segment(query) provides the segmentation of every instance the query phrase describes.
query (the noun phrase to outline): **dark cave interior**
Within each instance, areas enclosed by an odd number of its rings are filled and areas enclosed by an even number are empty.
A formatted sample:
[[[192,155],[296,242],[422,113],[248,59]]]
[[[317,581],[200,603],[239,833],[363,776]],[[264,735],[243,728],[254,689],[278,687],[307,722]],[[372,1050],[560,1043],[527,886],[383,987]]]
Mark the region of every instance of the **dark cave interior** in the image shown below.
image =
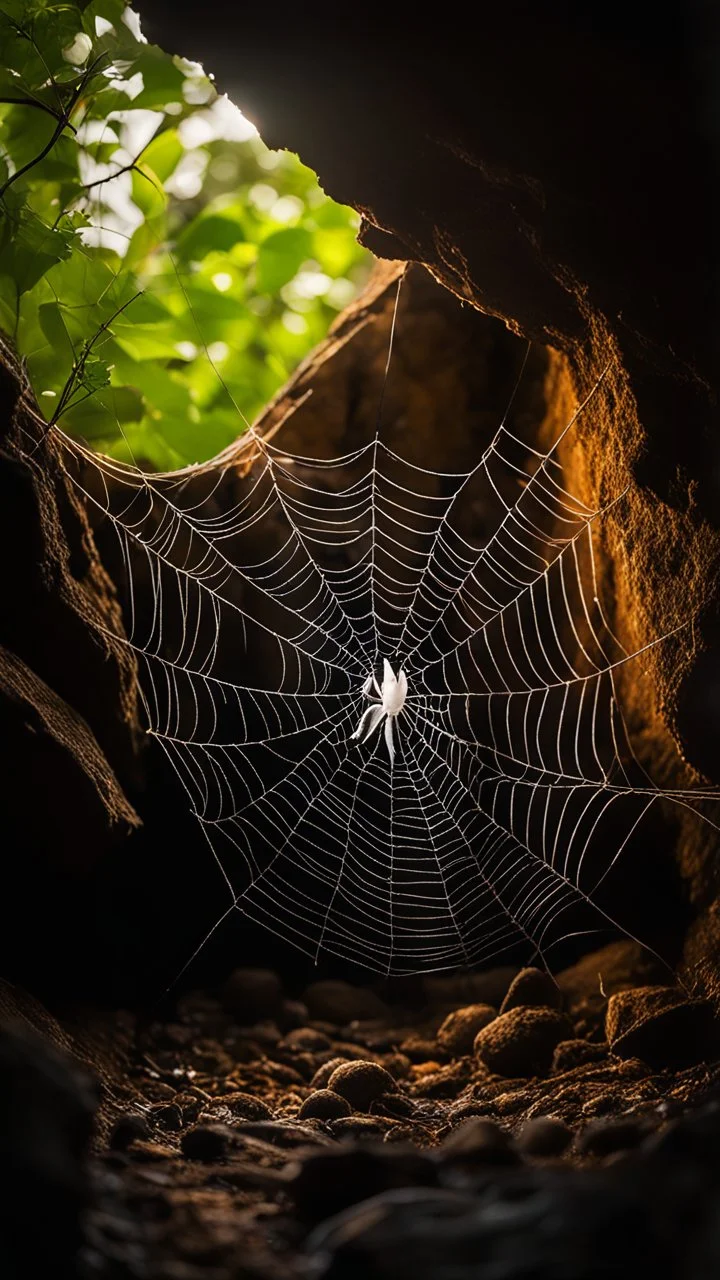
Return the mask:
[[[157,746],[143,741],[133,665],[111,633],[122,628],[123,584],[101,521],[90,521],[68,479],[60,446],[41,432],[15,355],[1,347],[0,538],[5,549],[0,627],[0,747],[6,863],[1,932],[0,1150],[14,1174],[2,1213],[6,1274],[163,1280],[389,1280],[481,1277],[709,1277],[718,1271],[720,918],[715,835],[657,810],[603,885],[603,905],[626,930],[569,937],[548,956],[552,979],[518,949],[488,971],[378,979],[361,966],[327,957],[318,965],[238,914],[212,933],[228,901]],[[379,15],[301,10],[247,13],[221,1],[201,16],[195,5],[148,0],[139,8],[148,39],[204,64],[273,145],[297,150],[331,195],[362,213],[361,239],[381,261],[368,288],[265,412],[258,430],[281,428],[288,452],[338,454],[372,430],[399,270],[410,262],[398,322],[406,356],[395,366],[387,421],[408,404],[418,458],[459,460],[503,407],[529,341],[530,369],[513,412],[544,447],[608,366],[577,444],[565,447],[560,460],[579,497],[591,504],[627,486],[627,517],[606,540],[600,570],[614,600],[614,624],[636,649],[693,617],[693,629],[650,651],[643,675],[620,690],[635,745],[666,789],[720,781],[717,723],[718,637],[717,200],[720,166],[717,13],[699,0],[662,22],[639,5],[508,4],[483,13],[479,41],[453,6],[427,19],[398,5]],[[242,479],[242,443],[219,500],[231,504]]]

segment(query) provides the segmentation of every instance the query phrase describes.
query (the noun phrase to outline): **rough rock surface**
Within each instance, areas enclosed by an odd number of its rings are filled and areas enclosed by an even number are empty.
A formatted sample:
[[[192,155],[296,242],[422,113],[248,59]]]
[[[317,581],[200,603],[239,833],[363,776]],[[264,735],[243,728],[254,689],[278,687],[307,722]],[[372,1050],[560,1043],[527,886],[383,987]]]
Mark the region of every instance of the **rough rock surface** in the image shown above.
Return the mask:
[[[563,446],[561,457],[574,491],[593,508],[625,493],[607,520],[597,554],[601,586],[617,632],[630,652],[669,636],[647,651],[643,673],[616,674],[637,752],[665,785],[686,785],[700,774],[718,782],[718,555],[717,304],[706,264],[715,260],[716,125],[715,82],[709,70],[719,35],[712,7],[693,0],[650,38],[642,8],[612,3],[497,6],[484,15],[482,41],[463,41],[453,9],[426,25],[386,11],[380,31],[359,12],[342,26],[290,12],[279,46],[274,24],[225,12],[215,25],[164,0],[146,0],[146,24],[150,35],[187,56],[199,57],[258,124],[269,144],[295,149],[316,169],[327,191],[362,211],[364,241],[381,257],[419,261],[460,298],[506,321],[515,331],[553,348],[553,406],[545,427],[553,432],[603,375],[582,426]],[[719,888],[714,837],[680,812],[678,861],[700,919],[688,947],[688,957],[711,985],[720,931],[710,907]]]
[[[541,1074],[550,1066],[556,1046],[572,1032],[572,1025],[564,1014],[550,1008],[516,1007],[499,1016],[477,1034],[474,1043],[474,1053],[494,1073],[510,1077],[531,1076]]]
[[[612,1052],[623,1058],[638,1057],[657,1067],[682,1064],[716,1052],[720,1043],[712,1009],[707,1001],[690,1000],[680,989],[656,986],[636,988],[617,993],[609,998],[606,1017],[606,1034]]]
[[[439,1046],[445,1053],[454,1056],[470,1053],[477,1034],[497,1017],[497,1010],[488,1004],[475,1004],[455,1010],[447,1015],[437,1032],[437,1041]]]
[[[3,840],[7,855],[0,927],[0,965],[4,974],[31,976],[39,985],[84,981],[83,949],[93,945],[93,927],[87,887],[93,873],[137,826],[138,817],[126,791],[138,781],[137,751],[139,742],[134,658],[111,634],[123,629],[116,590],[96,551],[87,517],[64,470],[61,449],[33,407],[22,370],[4,341],[0,338],[0,544],[3,548],[0,617],[0,756],[3,778]],[[43,962],[49,952],[55,952],[52,966]]]
[[[563,1002],[562,993],[557,984],[550,974],[539,969],[530,967],[520,971],[513,980],[498,1012],[503,1013],[521,1006],[530,1006],[560,1009]]]

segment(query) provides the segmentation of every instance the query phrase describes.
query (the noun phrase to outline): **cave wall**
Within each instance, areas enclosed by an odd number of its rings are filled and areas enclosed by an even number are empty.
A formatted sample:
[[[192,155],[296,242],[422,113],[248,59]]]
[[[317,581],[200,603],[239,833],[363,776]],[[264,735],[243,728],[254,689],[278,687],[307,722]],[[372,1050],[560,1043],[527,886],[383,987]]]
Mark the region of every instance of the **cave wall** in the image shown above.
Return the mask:
[[[98,555],[87,518],[63,465],[61,445],[34,408],[22,368],[9,348],[0,341],[0,546],[2,550],[2,594],[0,600],[0,767],[2,771],[3,888],[0,897],[0,966],[7,977],[19,976],[42,987],[49,974],[62,975],[69,980],[92,968],[87,955],[88,920],[95,906],[88,894],[94,870],[125,844],[140,822],[130,794],[139,793],[141,736],[136,704],[135,665],[130,651],[115,637],[123,631],[116,590]]]
[[[607,519],[598,552],[605,599],[612,603],[617,631],[631,652],[649,645],[642,671],[619,681],[637,751],[665,786],[720,781],[720,636],[717,601],[720,536],[720,444],[717,409],[718,270],[717,264],[718,120],[713,54],[718,48],[718,14],[700,0],[650,22],[643,4],[506,4],[477,12],[482,38],[469,40],[464,9],[452,3],[431,16],[398,5],[373,17],[363,8],[332,18],[329,9],[282,6],[269,18],[219,3],[200,20],[195,6],[147,0],[140,7],[146,33],[165,47],[200,60],[255,123],[268,145],[296,149],[334,198],[354,205],[362,214],[361,240],[379,257],[420,262],[455,295],[551,350],[555,404],[548,425],[595,387],[593,399],[561,452],[570,487],[592,506],[626,495]],[[715,834],[680,821],[677,857],[690,894],[702,914],[688,948],[694,962],[717,952],[712,904],[719,890]]]

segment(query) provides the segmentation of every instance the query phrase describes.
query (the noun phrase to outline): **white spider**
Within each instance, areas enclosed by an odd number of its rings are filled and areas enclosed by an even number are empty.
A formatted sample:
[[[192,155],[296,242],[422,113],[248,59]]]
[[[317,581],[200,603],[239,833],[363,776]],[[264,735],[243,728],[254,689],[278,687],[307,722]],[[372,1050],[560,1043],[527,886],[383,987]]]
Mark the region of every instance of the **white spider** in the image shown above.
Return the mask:
[[[385,738],[389,753],[391,769],[394,761],[393,721],[402,711],[407,693],[407,678],[403,670],[396,676],[389,662],[385,658],[383,669],[383,680],[381,686],[374,674],[368,676],[363,686],[364,696],[372,697],[374,692],[379,700],[366,709],[361,717],[358,727],[351,737],[359,742],[368,740],[385,718]]]

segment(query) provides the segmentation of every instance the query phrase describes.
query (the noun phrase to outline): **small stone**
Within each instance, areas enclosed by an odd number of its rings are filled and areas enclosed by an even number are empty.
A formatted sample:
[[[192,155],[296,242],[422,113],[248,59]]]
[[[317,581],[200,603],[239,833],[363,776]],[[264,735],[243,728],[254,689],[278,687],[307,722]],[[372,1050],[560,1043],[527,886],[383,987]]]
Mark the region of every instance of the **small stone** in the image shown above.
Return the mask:
[[[231,1132],[224,1125],[216,1124],[198,1125],[184,1133],[181,1142],[181,1148],[184,1155],[191,1159],[206,1162],[213,1162],[221,1160],[227,1155],[231,1138]]]
[[[406,1119],[413,1116],[417,1109],[417,1103],[403,1094],[397,1093],[387,1093],[370,1105],[371,1115],[381,1115],[393,1118]]]
[[[282,1037],[278,1027],[273,1019],[264,1019],[256,1023],[246,1034],[251,1041],[256,1051],[258,1047],[270,1053],[277,1045]]]
[[[346,1098],[352,1107],[360,1111],[367,1111],[371,1103],[383,1094],[389,1092],[395,1092],[396,1086],[393,1078],[387,1070],[376,1063],[362,1060],[343,1064],[335,1068],[328,1080],[328,1088]]]
[[[300,1119],[311,1117],[326,1120],[336,1119],[351,1114],[351,1107],[347,1099],[332,1090],[323,1088],[315,1091],[304,1101],[298,1113]]]
[[[512,981],[500,1008],[501,1014],[522,1006],[558,1009],[562,1008],[562,993],[551,976],[546,972],[534,967],[529,967],[521,970]]]
[[[475,1117],[463,1120],[442,1144],[437,1153],[437,1158],[446,1164],[467,1166],[471,1164],[511,1165],[518,1164],[518,1156],[511,1135],[489,1117]]]
[[[115,1123],[109,1137],[109,1149],[115,1151],[125,1151],[133,1142],[149,1138],[150,1131],[146,1118],[139,1114],[129,1113],[119,1117]]]
[[[596,1043],[581,1039],[563,1040],[557,1045],[553,1056],[552,1071],[558,1073],[571,1070],[578,1066],[601,1061],[608,1056],[608,1045],[604,1042]]]
[[[385,1055],[383,1064],[390,1073],[397,1079],[405,1079],[409,1076],[412,1064],[409,1058],[404,1054],[398,1051]]]
[[[523,1154],[534,1157],[558,1157],[566,1151],[573,1139],[573,1131],[563,1120],[553,1117],[536,1117],[527,1121],[522,1127],[518,1136],[517,1145]]]
[[[640,1145],[648,1131],[647,1124],[635,1119],[601,1119],[590,1122],[579,1135],[576,1141],[576,1149],[579,1154],[601,1157],[632,1149]]]
[[[347,1064],[348,1060],[346,1057],[336,1057],[330,1059],[319,1067],[310,1081],[310,1084],[313,1089],[322,1089],[326,1087],[330,1078],[337,1067]]]
[[[374,992],[367,988],[355,987],[349,983],[338,980],[322,980],[309,985],[304,994],[303,999],[313,1019],[325,1020],[334,1026],[343,1027],[357,1020],[380,1019],[385,1018],[388,1013],[387,1006]]]
[[[447,1016],[437,1032],[437,1043],[444,1052],[452,1057],[471,1054],[476,1034],[497,1017],[497,1010],[490,1005],[482,1004],[474,1004],[457,1009]]]
[[[407,1151],[389,1144],[366,1144],[356,1146],[340,1145],[306,1157],[288,1186],[299,1216],[312,1222],[318,1222],[386,1190],[414,1186],[434,1186],[437,1181],[437,1168],[429,1158],[414,1151]]]
[[[218,1100],[223,1106],[228,1108],[234,1118],[249,1120],[258,1120],[269,1119],[273,1116],[271,1109],[264,1101],[244,1092],[234,1092],[234,1093],[222,1095]]]
[[[203,1100],[191,1093],[178,1093],[175,1097],[174,1102],[175,1106],[179,1108],[182,1114],[183,1125],[194,1123],[203,1107]]]
[[[623,1058],[638,1058],[655,1068],[690,1064],[701,1061],[708,1047],[713,1020],[712,1010],[708,1002],[689,999],[680,989],[670,987],[652,986],[622,991],[611,996],[606,1010],[606,1032],[612,1053]]]
[[[250,968],[238,968],[231,973],[222,989],[222,1007],[228,1013],[232,1014],[241,1025],[252,1025],[264,1019],[272,1018],[281,1009],[283,994],[281,981],[277,974],[270,970]]]
[[[475,1037],[474,1053],[492,1072],[508,1077],[528,1077],[545,1074],[551,1064],[556,1045],[572,1036],[572,1026],[567,1016],[553,1009],[519,1007],[500,1015]]]
[[[149,1120],[168,1132],[178,1132],[183,1126],[183,1119],[180,1107],[173,1103],[160,1103],[151,1107],[149,1111]]]
[[[306,1005],[300,1000],[283,1000],[277,1015],[278,1024],[284,1033],[306,1025],[309,1017],[309,1012]]]
[[[305,1026],[289,1031],[278,1044],[279,1049],[295,1053],[318,1053],[330,1049],[331,1043],[327,1035],[310,1027]]]
[[[404,1038],[399,1046],[401,1051],[412,1063],[417,1064],[432,1062],[436,1062],[437,1052],[437,1044],[434,1040],[415,1034],[413,1034]]]

